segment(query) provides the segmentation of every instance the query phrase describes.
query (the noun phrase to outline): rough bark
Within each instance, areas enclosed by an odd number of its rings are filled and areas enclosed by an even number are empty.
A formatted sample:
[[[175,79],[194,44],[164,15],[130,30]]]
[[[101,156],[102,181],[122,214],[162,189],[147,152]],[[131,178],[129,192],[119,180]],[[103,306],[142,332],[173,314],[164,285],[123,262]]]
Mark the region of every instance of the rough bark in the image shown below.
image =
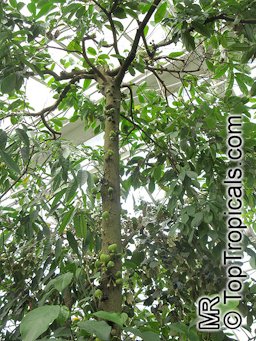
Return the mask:
[[[120,195],[120,183],[119,160],[119,120],[121,95],[120,88],[112,77],[108,77],[107,82],[104,82],[104,94],[106,99],[105,114],[104,158],[104,173],[101,190],[103,215],[102,218],[102,253],[109,254],[108,246],[113,244],[117,244],[117,251],[114,257],[111,256],[115,264],[113,268],[107,270],[102,276],[101,289],[102,287],[103,295],[100,305],[100,309],[107,311],[117,312],[121,312],[122,300],[122,286],[116,283],[116,275],[117,271],[121,271],[121,262],[120,255],[122,251],[120,215],[121,214]]]

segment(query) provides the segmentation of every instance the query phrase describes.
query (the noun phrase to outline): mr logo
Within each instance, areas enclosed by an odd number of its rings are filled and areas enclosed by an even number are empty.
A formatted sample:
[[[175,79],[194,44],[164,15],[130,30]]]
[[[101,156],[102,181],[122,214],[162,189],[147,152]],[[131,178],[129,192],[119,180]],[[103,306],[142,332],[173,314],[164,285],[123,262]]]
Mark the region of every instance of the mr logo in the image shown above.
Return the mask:
[[[198,331],[199,330],[204,331],[208,331],[219,330],[220,328],[220,310],[216,308],[215,310],[214,306],[220,302],[220,298],[217,296],[213,298],[205,297],[203,297],[198,300],[198,314],[199,320],[197,324]]]

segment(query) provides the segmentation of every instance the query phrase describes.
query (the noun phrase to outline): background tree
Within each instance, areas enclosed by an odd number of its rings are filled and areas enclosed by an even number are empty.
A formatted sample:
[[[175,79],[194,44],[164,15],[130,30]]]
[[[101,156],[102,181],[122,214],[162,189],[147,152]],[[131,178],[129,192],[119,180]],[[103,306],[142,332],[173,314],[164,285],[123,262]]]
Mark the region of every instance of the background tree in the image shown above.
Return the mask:
[[[0,19],[1,59],[0,72],[2,129],[0,139],[2,205],[1,224],[1,333],[5,340],[89,340],[95,339],[194,340],[223,340],[228,338],[223,332],[211,335],[197,332],[195,326],[195,301],[202,295],[218,293],[225,285],[225,269],[221,268],[221,251],[225,246],[225,223],[222,213],[225,202],[225,190],[222,184],[228,166],[225,141],[227,114],[243,114],[244,123],[245,179],[244,220],[250,224],[255,218],[255,144],[254,140],[255,124],[251,121],[256,87],[248,66],[256,54],[255,29],[255,2],[246,0],[234,3],[229,1],[115,1],[29,1],[25,3],[11,0],[0,2]],[[104,147],[75,146],[61,138],[63,123],[78,121],[96,135],[104,130]],[[50,88],[54,102],[37,113],[27,99],[26,85],[29,78],[35,78]],[[249,331],[255,319],[255,287],[249,279],[244,288],[244,301],[238,305],[246,317]],[[133,217],[121,208],[120,201],[139,188],[146,188],[153,202],[136,200]],[[131,79],[138,74],[153,74],[162,91],[152,90],[147,82],[136,84]],[[244,247],[251,259],[251,266],[255,265],[254,241],[253,233],[244,239]],[[88,92],[94,81],[97,85],[98,101],[92,101]],[[150,38],[153,27],[161,31],[162,39]],[[178,92],[169,87],[169,79],[177,78]],[[123,147],[130,152],[128,158],[119,159]],[[63,57],[56,62],[55,50],[63,51]],[[133,29],[124,45],[128,23]],[[237,84],[242,95],[238,97],[233,90]],[[160,188],[163,195],[159,200],[154,199]]]

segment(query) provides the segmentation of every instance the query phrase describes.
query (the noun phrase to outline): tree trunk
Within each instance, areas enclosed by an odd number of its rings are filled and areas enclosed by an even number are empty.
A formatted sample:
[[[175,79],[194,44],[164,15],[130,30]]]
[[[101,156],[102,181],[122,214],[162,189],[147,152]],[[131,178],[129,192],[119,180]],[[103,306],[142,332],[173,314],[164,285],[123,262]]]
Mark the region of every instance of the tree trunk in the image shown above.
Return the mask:
[[[103,292],[103,296],[100,305],[100,309],[107,311],[117,312],[121,312],[122,300],[122,286],[118,280],[116,284],[116,273],[121,271],[121,260],[120,255],[122,251],[120,213],[121,215],[120,194],[120,182],[119,159],[119,121],[121,97],[120,87],[113,78],[109,77],[104,85],[104,92],[106,100],[105,115],[104,157],[104,175],[103,175],[101,191],[103,215],[102,216],[102,253],[110,255],[115,265],[103,272],[101,286]],[[117,244],[117,250],[114,254],[109,252],[108,247],[113,244]]]

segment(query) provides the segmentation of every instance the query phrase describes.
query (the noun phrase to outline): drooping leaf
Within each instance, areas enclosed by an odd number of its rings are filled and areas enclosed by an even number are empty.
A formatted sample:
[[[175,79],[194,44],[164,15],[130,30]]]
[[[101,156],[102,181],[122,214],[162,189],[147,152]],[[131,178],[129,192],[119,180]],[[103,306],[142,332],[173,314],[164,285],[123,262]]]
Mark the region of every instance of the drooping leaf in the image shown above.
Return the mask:
[[[30,141],[29,143],[29,138],[25,130],[18,128],[17,127],[16,132],[22,142],[28,147],[29,147]]]
[[[103,341],[109,341],[110,339],[111,327],[104,321],[99,321],[89,320],[87,321],[82,321],[78,323],[79,328],[84,330],[91,335],[95,335]]]
[[[78,184],[76,180],[73,180],[67,189],[65,197],[65,201],[68,202],[70,202],[74,197],[76,193],[78,186]]]
[[[1,92],[7,94],[8,94],[15,90],[17,81],[17,77],[15,73],[11,73],[13,74],[10,74],[1,80],[0,84]]]
[[[60,275],[50,281],[49,281],[44,290],[47,291],[52,287],[53,287],[61,293],[71,282],[73,278],[73,274],[71,272],[67,272],[67,273]]]
[[[105,320],[110,321],[122,327],[123,327],[128,318],[128,315],[125,313],[118,313],[102,311],[99,311],[93,314],[93,315],[97,317]]]
[[[88,176],[88,172],[84,170],[80,169],[77,174],[77,181],[79,186],[81,187],[86,183]]]
[[[37,339],[41,334],[45,332],[48,328],[58,316],[60,311],[60,306],[52,305],[47,305],[35,309],[30,312],[22,319],[20,327],[21,337],[22,335],[22,341],[33,341]]]
[[[16,173],[20,174],[20,170],[18,164],[14,161],[10,155],[2,150],[0,150],[0,157],[1,157],[3,161],[7,166],[8,167]]]
[[[78,250],[78,245],[77,241],[73,235],[70,231],[67,231],[67,239],[70,246],[75,253],[79,256],[80,256],[79,249]]]
[[[169,3],[165,2],[161,4],[155,13],[154,17],[154,21],[157,23],[161,22],[165,15],[167,10],[167,6],[168,4]]]
[[[0,129],[0,149],[3,149],[1,150],[5,149],[5,148],[7,141],[7,134],[4,130]]]
[[[193,218],[191,223],[192,227],[197,226],[199,226],[203,219],[203,212],[200,212],[196,213],[194,218]]]
[[[63,233],[63,232],[66,227],[71,221],[75,212],[75,207],[73,207],[67,211],[63,216],[63,218],[59,228],[59,233]]]
[[[193,51],[195,48],[195,42],[194,38],[189,31],[185,31],[185,32],[181,34],[183,43],[187,50],[188,51]]]

